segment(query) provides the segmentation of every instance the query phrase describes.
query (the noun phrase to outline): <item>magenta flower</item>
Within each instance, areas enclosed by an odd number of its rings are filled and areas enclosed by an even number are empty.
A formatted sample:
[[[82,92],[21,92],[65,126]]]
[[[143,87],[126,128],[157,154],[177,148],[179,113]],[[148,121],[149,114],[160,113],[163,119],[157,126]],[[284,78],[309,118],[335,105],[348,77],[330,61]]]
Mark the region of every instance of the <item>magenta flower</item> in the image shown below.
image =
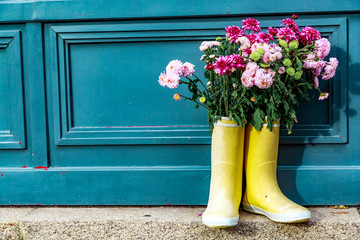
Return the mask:
[[[251,45],[255,43],[257,39],[257,35],[255,34],[249,34],[245,36],[249,39],[250,42],[250,46]]]
[[[313,40],[319,40],[321,38],[321,34],[315,29],[310,27],[306,27],[302,29],[299,36],[301,42],[305,45],[312,44]]]
[[[208,70],[213,70],[215,66],[214,65],[213,63],[210,63],[204,67]]]
[[[260,32],[261,28],[260,27],[260,22],[255,19],[251,18],[247,18],[247,19],[242,20],[242,29],[252,31],[255,33],[256,33]]]
[[[272,35],[272,36],[276,36],[278,33],[278,29],[270,27],[268,27],[268,33]]]
[[[261,43],[268,43],[274,39],[272,35],[271,34],[263,33],[265,32],[260,32],[257,36],[256,42],[257,41]]]
[[[298,15],[294,14],[292,15],[292,19],[297,19],[298,17]]]
[[[214,70],[215,68],[215,72],[219,74],[220,75],[227,74],[231,74],[233,71],[234,65],[232,61],[232,57],[230,56],[221,56],[216,59]]]
[[[246,65],[246,63],[243,57],[237,54],[232,54],[234,55],[231,55],[233,63],[235,67],[240,69],[243,70],[245,69]]]
[[[227,33],[231,41],[234,42],[240,37],[244,34],[244,31],[242,30],[237,26],[229,26],[224,29],[226,29],[226,33]]]
[[[281,25],[284,25],[289,28],[295,32],[295,34],[299,35],[300,31],[296,23],[293,19],[288,18],[283,20],[282,19]]]
[[[296,34],[293,30],[288,27],[282,27],[284,28],[280,28],[278,32],[278,36],[277,34],[278,39],[282,39],[289,43],[290,41],[294,40],[298,40],[298,38]]]

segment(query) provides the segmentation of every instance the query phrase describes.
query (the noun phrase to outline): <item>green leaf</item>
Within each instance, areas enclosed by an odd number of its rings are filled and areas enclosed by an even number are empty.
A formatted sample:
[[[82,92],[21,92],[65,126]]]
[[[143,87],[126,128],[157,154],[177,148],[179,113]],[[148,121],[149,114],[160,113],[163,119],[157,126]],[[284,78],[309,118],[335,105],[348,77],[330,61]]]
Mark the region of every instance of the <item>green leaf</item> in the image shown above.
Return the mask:
[[[261,110],[258,108],[257,108],[254,113],[253,118],[253,126],[254,126],[256,130],[260,130],[261,127],[263,123],[263,119],[265,118],[265,113]]]

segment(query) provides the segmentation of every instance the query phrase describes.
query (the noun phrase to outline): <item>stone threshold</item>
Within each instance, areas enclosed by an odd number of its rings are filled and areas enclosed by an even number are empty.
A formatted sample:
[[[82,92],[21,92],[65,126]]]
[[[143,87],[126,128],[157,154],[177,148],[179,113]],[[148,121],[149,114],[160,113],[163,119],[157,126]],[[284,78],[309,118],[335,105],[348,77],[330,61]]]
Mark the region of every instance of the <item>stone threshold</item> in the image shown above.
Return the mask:
[[[123,207],[111,207],[0,207],[0,239],[18,239],[51,240],[74,239],[79,240],[84,239],[88,240],[93,239],[214,239],[218,240],[225,239],[360,239],[360,208],[352,207],[345,209],[335,209],[328,207],[310,207],[312,218],[310,222],[298,224],[287,224],[275,223],[262,216],[251,214],[241,211],[239,224],[233,228],[221,229],[209,228],[201,224],[201,215],[206,207],[165,206],[161,207]]]

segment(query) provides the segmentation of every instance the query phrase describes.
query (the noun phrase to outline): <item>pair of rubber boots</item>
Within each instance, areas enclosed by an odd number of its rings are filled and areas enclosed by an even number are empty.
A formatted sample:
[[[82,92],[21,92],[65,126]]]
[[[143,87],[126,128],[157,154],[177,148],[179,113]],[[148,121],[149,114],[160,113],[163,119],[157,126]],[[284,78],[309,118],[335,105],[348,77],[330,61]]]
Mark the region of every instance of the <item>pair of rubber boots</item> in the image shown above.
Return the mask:
[[[245,165],[246,185],[245,194],[243,198],[243,209],[248,212],[264,215],[275,222],[290,223],[295,223],[307,221],[311,218],[311,214],[309,210],[293,202],[284,196],[278,185],[276,174],[280,123],[273,124],[272,132],[266,127],[266,123],[258,132],[250,123],[247,127],[245,135],[245,128],[237,125],[235,121],[223,118],[215,123],[212,136],[211,157],[211,177],[210,192],[208,204],[206,211],[202,214],[202,221],[206,226],[218,228],[236,226],[239,219],[239,208],[242,196],[242,185],[243,165]],[[245,155],[245,164],[242,163]]]

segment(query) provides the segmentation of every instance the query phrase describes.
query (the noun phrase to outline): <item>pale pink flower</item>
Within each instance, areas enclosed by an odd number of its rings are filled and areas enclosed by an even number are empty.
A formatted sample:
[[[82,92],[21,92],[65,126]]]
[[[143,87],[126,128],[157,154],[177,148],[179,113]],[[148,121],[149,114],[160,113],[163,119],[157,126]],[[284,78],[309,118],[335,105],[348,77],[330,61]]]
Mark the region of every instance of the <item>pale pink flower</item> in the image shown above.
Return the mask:
[[[317,56],[322,60],[329,54],[331,45],[327,38],[322,38],[320,39],[315,41],[315,49],[314,51]]]
[[[335,75],[336,70],[339,62],[338,61],[336,58],[330,58],[329,62],[327,64],[326,62],[325,71],[322,75],[322,79],[324,80],[328,80],[334,77]]]
[[[316,56],[315,54],[308,54],[306,57],[306,59],[304,61],[303,67],[307,69],[313,69],[317,67],[317,62],[314,61],[314,60]]]
[[[254,75],[255,74],[257,69],[258,69],[258,65],[254,62],[250,62],[249,63],[248,62],[246,66],[246,70],[250,75]]]
[[[180,76],[179,75],[174,73],[169,73],[171,74],[167,74],[167,82],[166,86],[172,89],[177,88],[179,85]]]
[[[270,54],[269,59],[271,59],[269,60],[273,62],[277,60],[276,54]]]
[[[195,72],[194,67],[196,67],[192,64],[188,62],[185,62],[182,66],[182,74],[184,77],[188,77],[192,75]]]
[[[244,36],[243,36],[239,38],[238,37],[238,42],[242,45],[246,45],[244,44],[248,45],[246,44],[250,45],[250,42],[248,38]]]
[[[160,85],[164,87],[167,86],[168,77],[165,72],[164,72],[160,74],[159,79],[158,81]]]
[[[182,72],[182,65],[183,65],[181,61],[179,60],[174,60],[170,61],[166,68],[166,73],[169,74],[176,74],[180,75]]]
[[[255,19],[251,18],[247,18],[247,19],[242,20],[242,29],[247,30],[251,30],[256,33],[260,32],[261,28],[260,27],[260,22]]]
[[[247,73],[249,72],[244,71],[241,77],[241,81],[243,85],[247,88],[249,88],[253,86],[254,85],[254,81],[251,75],[252,74]]]
[[[280,67],[278,71],[280,73],[278,74],[282,74],[285,73],[286,69],[285,71],[285,67]]]
[[[276,59],[280,60],[282,57],[282,56],[281,52],[275,52]]]
[[[273,70],[269,68],[267,70],[267,74],[272,78],[274,78],[276,74],[277,73]]]
[[[262,47],[261,46],[260,43],[254,43],[253,45],[252,43],[251,50],[253,52],[254,52],[258,49]]]
[[[269,52],[265,52],[262,58],[262,59],[265,63],[269,63],[270,61],[270,53]]]
[[[255,78],[255,85],[261,89],[266,89],[270,87],[273,83],[273,78],[269,75],[271,74],[266,74],[265,70],[261,68],[257,70]]]
[[[315,88],[318,88],[319,86],[319,81],[318,77],[314,77],[314,82]]]
[[[328,98],[329,97],[329,93],[321,93],[318,99],[319,100],[323,100]]]
[[[313,69],[313,72],[314,76],[319,76],[321,73],[323,69],[326,64],[326,62],[324,61],[318,61],[315,69]]]

